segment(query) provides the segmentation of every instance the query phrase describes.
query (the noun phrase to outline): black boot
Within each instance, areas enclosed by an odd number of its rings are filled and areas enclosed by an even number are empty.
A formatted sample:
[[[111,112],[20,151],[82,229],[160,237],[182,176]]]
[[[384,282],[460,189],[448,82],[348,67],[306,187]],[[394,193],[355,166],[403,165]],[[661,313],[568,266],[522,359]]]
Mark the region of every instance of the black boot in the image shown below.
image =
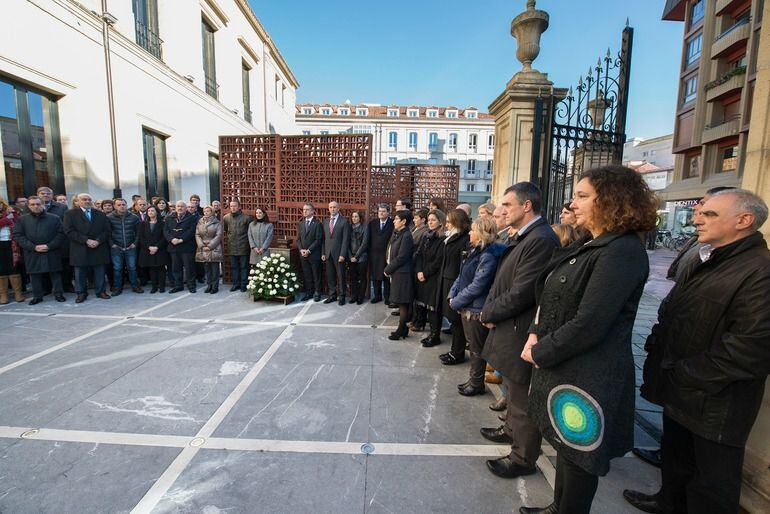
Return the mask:
[[[431,329],[430,334],[426,337],[421,340],[422,347],[432,347],[437,345],[441,343],[440,332],[436,330]]]
[[[553,503],[547,507],[543,508],[527,507],[522,507],[518,510],[520,514],[558,514],[558,508],[555,503]]]

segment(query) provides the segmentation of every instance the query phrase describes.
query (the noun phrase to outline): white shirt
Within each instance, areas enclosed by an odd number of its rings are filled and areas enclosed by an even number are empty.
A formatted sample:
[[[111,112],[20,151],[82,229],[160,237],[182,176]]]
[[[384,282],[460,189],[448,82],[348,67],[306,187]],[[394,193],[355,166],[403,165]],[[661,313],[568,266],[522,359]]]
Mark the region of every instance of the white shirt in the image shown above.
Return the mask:
[[[518,230],[517,234],[520,236],[524,234],[526,231],[528,229],[535,223],[542,218],[538,215],[533,219]]]
[[[704,262],[708,261],[714,249],[710,244],[702,244],[698,251],[701,262]]]

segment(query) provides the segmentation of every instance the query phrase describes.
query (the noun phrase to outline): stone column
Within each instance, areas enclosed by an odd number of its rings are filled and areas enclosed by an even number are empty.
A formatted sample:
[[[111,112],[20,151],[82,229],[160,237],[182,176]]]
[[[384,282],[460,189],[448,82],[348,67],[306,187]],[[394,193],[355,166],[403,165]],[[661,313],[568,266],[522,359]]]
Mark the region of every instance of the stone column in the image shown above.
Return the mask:
[[[770,204],[770,30],[761,30],[757,58],[755,87],[746,150],[744,170],[741,187],[753,191]],[[770,477],[767,472],[770,465],[770,392],[770,381],[767,382],[761,409],[746,446],[744,465],[741,506],[749,512],[767,512],[770,495]],[[770,18],[770,2],[765,2],[762,16],[766,23]],[[770,222],[766,222],[762,228],[766,240],[770,241]]]
[[[567,95],[567,89],[555,88],[546,74],[532,68],[532,63],[537,57],[540,51],[540,36],[548,27],[549,17],[546,12],[535,9],[535,0],[529,0],[525,11],[514,18],[511,25],[511,34],[517,41],[517,58],[522,64],[522,69],[511,78],[505,89],[489,106],[489,111],[495,118],[495,135],[494,170],[492,190],[493,201],[499,202],[506,188],[517,182],[530,180],[532,175],[533,127],[535,119],[535,105],[538,97],[542,98],[545,112],[550,113],[550,100],[559,101]],[[542,177],[544,173],[546,148],[544,143],[540,149],[540,168],[537,175]],[[548,114],[543,119],[542,131],[547,134],[550,130],[550,120]]]

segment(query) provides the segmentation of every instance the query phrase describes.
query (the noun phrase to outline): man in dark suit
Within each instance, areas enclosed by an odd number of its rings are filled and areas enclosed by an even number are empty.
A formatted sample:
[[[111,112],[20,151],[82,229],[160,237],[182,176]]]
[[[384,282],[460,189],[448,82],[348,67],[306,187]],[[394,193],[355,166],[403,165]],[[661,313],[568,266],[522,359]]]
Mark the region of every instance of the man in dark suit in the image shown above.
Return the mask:
[[[383,300],[383,282],[384,284],[384,298],[386,304],[390,303],[390,281],[385,277],[383,272],[386,264],[386,257],[387,247],[393,232],[393,223],[389,216],[390,214],[390,205],[382,203],[378,205],[377,219],[374,219],[369,222],[369,252],[368,250],[370,276],[373,288],[373,296],[370,303],[377,303]]]
[[[321,255],[323,243],[323,229],[320,221],[315,216],[315,208],[309,204],[305,204],[302,209],[303,219],[297,224],[297,247],[300,253],[300,259],[302,268],[305,291],[301,301],[307,301],[312,297],[317,303],[321,298]]]
[[[75,303],[81,303],[87,299],[87,280],[89,272],[93,271],[95,294],[102,299],[111,298],[105,291],[105,267],[110,261],[110,226],[105,214],[93,208],[93,200],[89,194],[82,193],[77,195],[78,207],[68,210],[63,219],[64,231],[70,242],[69,249],[70,263],[75,269],[75,278],[77,298]]]
[[[164,234],[169,244],[167,250],[171,257],[174,282],[174,287],[168,292],[173,294],[182,291],[184,282],[192,294],[196,292],[195,256],[196,247],[195,234],[197,222],[197,216],[189,213],[186,204],[182,201],[177,201],[175,207],[175,212],[168,215],[164,221]]]
[[[321,258],[326,264],[326,273],[329,296],[323,303],[331,303],[339,298],[338,305],[345,305],[347,289],[346,270],[346,261],[349,257],[350,225],[347,219],[339,213],[339,204],[333,200],[328,206],[330,217],[323,224],[324,236],[323,253]]]
[[[67,207],[54,201],[53,191],[48,187],[40,187],[37,191],[37,195],[43,203],[44,210],[48,213],[55,215],[62,219],[67,210]]]
[[[528,394],[532,369],[531,364],[522,360],[520,356],[528,336],[528,329],[535,316],[536,306],[535,286],[538,277],[559,244],[558,238],[545,219],[541,217],[541,191],[531,182],[520,182],[506,189],[502,204],[506,223],[517,231],[515,236],[509,239],[509,246],[502,255],[495,278],[480,315],[480,321],[490,329],[481,356],[501,374],[508,393],[505,425],[495,428],[481,428],[482,435],[492,441],[509,443],[513,446],[509,456],[487,461],[487,466],[495,475],[505,478],[513,478],[534,473],[541,442],[540,432],[528,415]]]

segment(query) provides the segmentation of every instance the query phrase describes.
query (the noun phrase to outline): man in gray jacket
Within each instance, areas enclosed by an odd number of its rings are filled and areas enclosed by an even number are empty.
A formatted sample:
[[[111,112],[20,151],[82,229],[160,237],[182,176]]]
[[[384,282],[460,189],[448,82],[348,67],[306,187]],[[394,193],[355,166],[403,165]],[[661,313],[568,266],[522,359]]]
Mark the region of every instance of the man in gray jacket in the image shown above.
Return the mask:
[[[326,264],[326,271],[329,296],[323,303],[331,303],[338,299],[339,305],[345,305],[346,301],[347,282],[346,277],[346,261],[349,257],[350,225],[346,218],[339,213],[339,204],[333,200],[328,206],[330,218],[323,222],[324,236],[324,250],[321,258]]]
[[[248,239],[248,228],[253,218],[242,212],[240,201],[234,198],[229,203],[230,213],[224,216],[223,221],[223,229],[227,244],[227,252],[230,256],[232,279],[233,284],[230,290],[235,291],[240,290],[246,293],[248,280],[249,258],[251,251]]]

